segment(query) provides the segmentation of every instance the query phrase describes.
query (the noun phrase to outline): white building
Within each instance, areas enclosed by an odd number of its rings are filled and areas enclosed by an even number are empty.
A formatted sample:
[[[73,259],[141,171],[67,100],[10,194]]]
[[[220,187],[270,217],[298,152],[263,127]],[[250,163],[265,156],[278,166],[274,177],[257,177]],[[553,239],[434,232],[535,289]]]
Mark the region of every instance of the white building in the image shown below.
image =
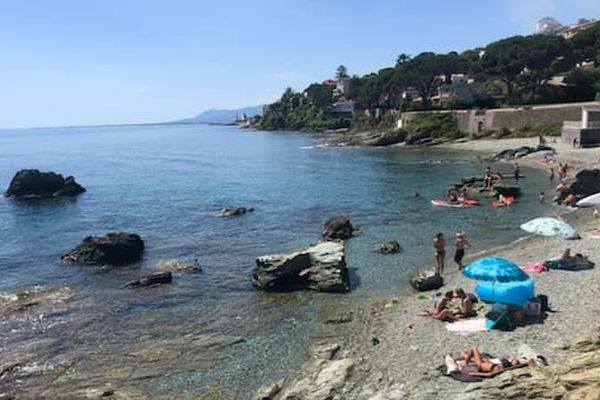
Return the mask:
[[[539,20],[536,24],[536,28],[535,33],[538,34],[555,34],[563,28],[563,25],[555,19],[551,17],[546,17]]]

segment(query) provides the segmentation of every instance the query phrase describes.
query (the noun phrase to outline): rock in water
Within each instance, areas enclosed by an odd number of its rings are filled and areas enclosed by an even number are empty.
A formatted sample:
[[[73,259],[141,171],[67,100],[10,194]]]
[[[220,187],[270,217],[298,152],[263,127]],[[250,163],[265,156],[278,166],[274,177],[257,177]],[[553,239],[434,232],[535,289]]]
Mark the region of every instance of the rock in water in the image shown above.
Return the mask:
[[[418,291],[425,291],[434,290],[439,288],[443,286],[443,279],[436,271],[432,270],[422,270],[415,273],[411,275],[410,280],[411,285]]]
[[[322,242],[300,251],[289,254],[268,255],[258,258],[252,275],[254,284],[257,288],[268,291],[285,291],[307,289],[328,292],[347,292],[349,288],[349,279],[345,261],[344,242],[335,242]]]
[[[219,216],[224,217],[236,216],[246,214],[246,213],[254,211],[254,209],[252,208],[240,207],[227,207],[220,210],[219,215]]]
[[[347,216],[337,216],[331,218],[326,221],[324,225],[324,229],[322,235],[323,239],[328,240],[335,240],[339,239],[343,240],[348,239],[355,235],[358,231],[358,228],[352,225],[352,224]]]
[[[377,245],[376,250],[378,252],[384,254],[394,254],[400,252],[401,248],[399,243],[398,242],[394,240],[395,241],[390,241]]]
[[[582,170],[575,176],[575,180],[560,193],[557,199],[559,201],[563,201],[568,195],[572,194],[579,200],[587,196],[600,192],[600,169],[596,169],[592,170]]]
[[[188,260],[182,259],[172,259],[170,260],[163,260],[158,262],[154,265],[153,269],[157,271],[168,272],[182,272],[186,271],[193,272],[198,272],[202,271],[200,264],[197,259],[192,259]]]
[[[91,236],[84,238],[80,245],[70,251],[62,256],[61,260],[92,265],[119,265],[136,262],[140,260],[142,256],[144,248],[144,243],[140,236],[136,234],[120,232],[122,233],[110,233],[105,236]]]
[[[145,287],[157,284],[172,283],[172,272],[159,272],[154,274],[148,275],[143,277],[138,280],[128,282],[125,286],[128,287]]]
[[[86,191],[82,186],[77,183],[73,177],[68,177],[64,179],[62,175],[51,172],[41,172],[36,169],[24,169],[17,172],[11,181],[8,188],[5,193],[5,197],[13,197],[19,199],[34,199],[60,197],[70,197],[78,195]]]

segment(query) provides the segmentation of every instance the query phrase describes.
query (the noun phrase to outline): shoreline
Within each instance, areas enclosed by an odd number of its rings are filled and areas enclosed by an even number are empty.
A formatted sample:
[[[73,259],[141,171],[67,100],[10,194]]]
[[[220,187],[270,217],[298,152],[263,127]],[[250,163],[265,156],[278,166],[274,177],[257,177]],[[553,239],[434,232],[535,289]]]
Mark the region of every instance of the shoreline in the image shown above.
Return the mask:
[[[418,315],[422,310],[431,306],[433,293],[461,287],[469,292],[473,291],[474,281],[464,278],[453,264],[444,274],[444,286],[436,291],[396,295],[392,298],[371,297],[352,311],[355,317],[334,329],[324,324],[316,330],[309,351],[311,356],[300,370],[291,374],[284,383],[278,383],[277,392],[268,399],[283,399],[290,393],[311,393],[309,388],[303,388],[303,382],[314,380],[330,369],[338,372],[337,381],[327,389],[345,399],[363,399],[367,398],[388,399],[457,398],[472,399],[485,398],[476,385],[455,381],[441,375],[435,368],[443,363],[443,356],[476,345],[484,351],[500,356],[515,354],[524,345],[545,356],[551,365],[560,365],[576,355],[576,351],[563,350],[567,343],[579,335],[600,326],[600,306],[596,300],[600,295],[596,282],[600,281],[600,268],[575,272],[554,270],[547,272],[529,274],[536,284],[536,294],[546,294],[553,309],[544,322],[518,327],[515,331],[505,332],[494,330],[471,333],[465,336],[446,330],[445,323]],[[561,254],[566,247],[588,256],[597,263],[596,255],[600,254],[600,240],[589,238],[588,232],[600,225],[600,220],[593,218],[591,209],[570,210],[565,208],[557,213],[579,230],[582,240],[568,241],[553,237],[524,236],[516,240],[475,253],[467,254],[466,263],[483,256],[493,254],[508,258],[519,265],[532,264]],[[537,145],[537,138],[472,141],[442,144],[434,147],[446,149],[461,150],[487,155],[496,154],[505,149]],[[581,168],[598,168],[598,149],[574,149],[564,143],[548,143],[557,150],[556,162],[567,162],[573,166],[568,176],[573,177]],[[525,166],[547,170],[547,165],[541,163],[543,155],[539,152],[514,160]],[[339,348],[335,354],[322,358],[322,348]],[[494,378],[483,382],[494,385]],[[464,393],[466,388],[475,392],[469,394]],[[448,265],[452,264],[451,259],[447,257]]]

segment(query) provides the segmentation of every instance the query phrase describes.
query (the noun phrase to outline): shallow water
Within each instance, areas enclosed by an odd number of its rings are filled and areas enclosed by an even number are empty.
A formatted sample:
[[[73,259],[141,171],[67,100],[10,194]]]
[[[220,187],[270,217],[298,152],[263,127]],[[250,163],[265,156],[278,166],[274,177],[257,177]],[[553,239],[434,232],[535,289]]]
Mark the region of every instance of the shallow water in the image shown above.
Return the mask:
[[[84,318],[87,332],[66,347],[79,349],[83,364],[89,361],[85,352],[100,345],[106,355],[136,345],[144,332],[156,338],[205,333],[243,336],[245,340],[218,353],[206,369],[143,378],[140,382],[153,391],[196,393],[213,386],[241,399],[256,386],[283,376],[304,359],[306,345],[321,309],[334,301],[343,305],[373,296],[390,296],[407,289],[406,273],[432,261],[431,238],[438,230],[450,235],[458,229],[466,230],[475,252],[523,236],[517,226],[531,217],[552,212],[553,206],[536,202],[540,191],[551,191],[546,172],[522,168],[527,178],[521,182],[524,194],[512,208],[494,210],[487,205],[466,209],[434,208],[429,201],[443,196],[450,183],[464,176],[480,175],[486,165],[476,161],[474,155],[433,149],[421,150],[354,148],[315,148],[312,135],[256,132],[213,126],[133,126],[123,127],[58,128],[0,131],[0,185],[7,186],[15,172],[22,168],[37,168],[74,176],[89,191],[75,199],[23,203],[0,199],[0,291],[11,291],[36,284],[49,285],[66,284],[86,297],[86,303],[70,319]],[[315,293],[267,294],[254,291],[248,278],[257,255],[286,251],[318,240],[324,219],[345,212],[361,229],[361,235],[347,242],[347,261],[352,273],[352,293],[340,296]],[[140,233],[147,245],[144,260],[138,265],[106,270],[59,263],[59,257],[86,236],[118,230]],[[123,283],[134,278],[158,260],[173,258],[198,258],[204,269],[200,274],[177,274],[173,285],[145,290],[122,289]],[[0,329],[0,347],[41,338],[33,330],[11,332]],[[397,239],[405,250],[401,255],[385,256],[372,252],[376,242]],[[254,206],[255,212],[236,218],[217,218],[214,213],[224,206]],[[43,333],[57,339],[73,326],[59,324]],[[53,357],[60,357],[63,348],[54,346]],[[511,171],[511,165],[499,165],[500,170]],[[430,161],[453,159],[453,164]],[[13,326],[17,322],[4,320],[1,324]]]

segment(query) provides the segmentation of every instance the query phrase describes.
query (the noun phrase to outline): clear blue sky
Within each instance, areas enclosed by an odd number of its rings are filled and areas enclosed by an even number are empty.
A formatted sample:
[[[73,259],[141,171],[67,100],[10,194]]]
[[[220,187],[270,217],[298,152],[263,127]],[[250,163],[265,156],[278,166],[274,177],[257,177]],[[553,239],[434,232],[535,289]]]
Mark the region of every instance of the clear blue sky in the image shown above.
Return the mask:
[[[273,101],[287,85],[302,90],[308,83],[330,77],[339,64],[346,65],[350,73],[363,74],[392,65],[399,52],[414,55],[426,50],[439,52],[460,51],[511,35],[532,33],[536,19],[549,15],[564,23],[573,22],[579,18],[600,18],[600,0],[347,0],[325,1],[307,0],[205,1],[183,0],[98,0],[6,1],[0,5],[0,127],[17,127],[166,121],[191,116],[207,108],[233,108]]]

